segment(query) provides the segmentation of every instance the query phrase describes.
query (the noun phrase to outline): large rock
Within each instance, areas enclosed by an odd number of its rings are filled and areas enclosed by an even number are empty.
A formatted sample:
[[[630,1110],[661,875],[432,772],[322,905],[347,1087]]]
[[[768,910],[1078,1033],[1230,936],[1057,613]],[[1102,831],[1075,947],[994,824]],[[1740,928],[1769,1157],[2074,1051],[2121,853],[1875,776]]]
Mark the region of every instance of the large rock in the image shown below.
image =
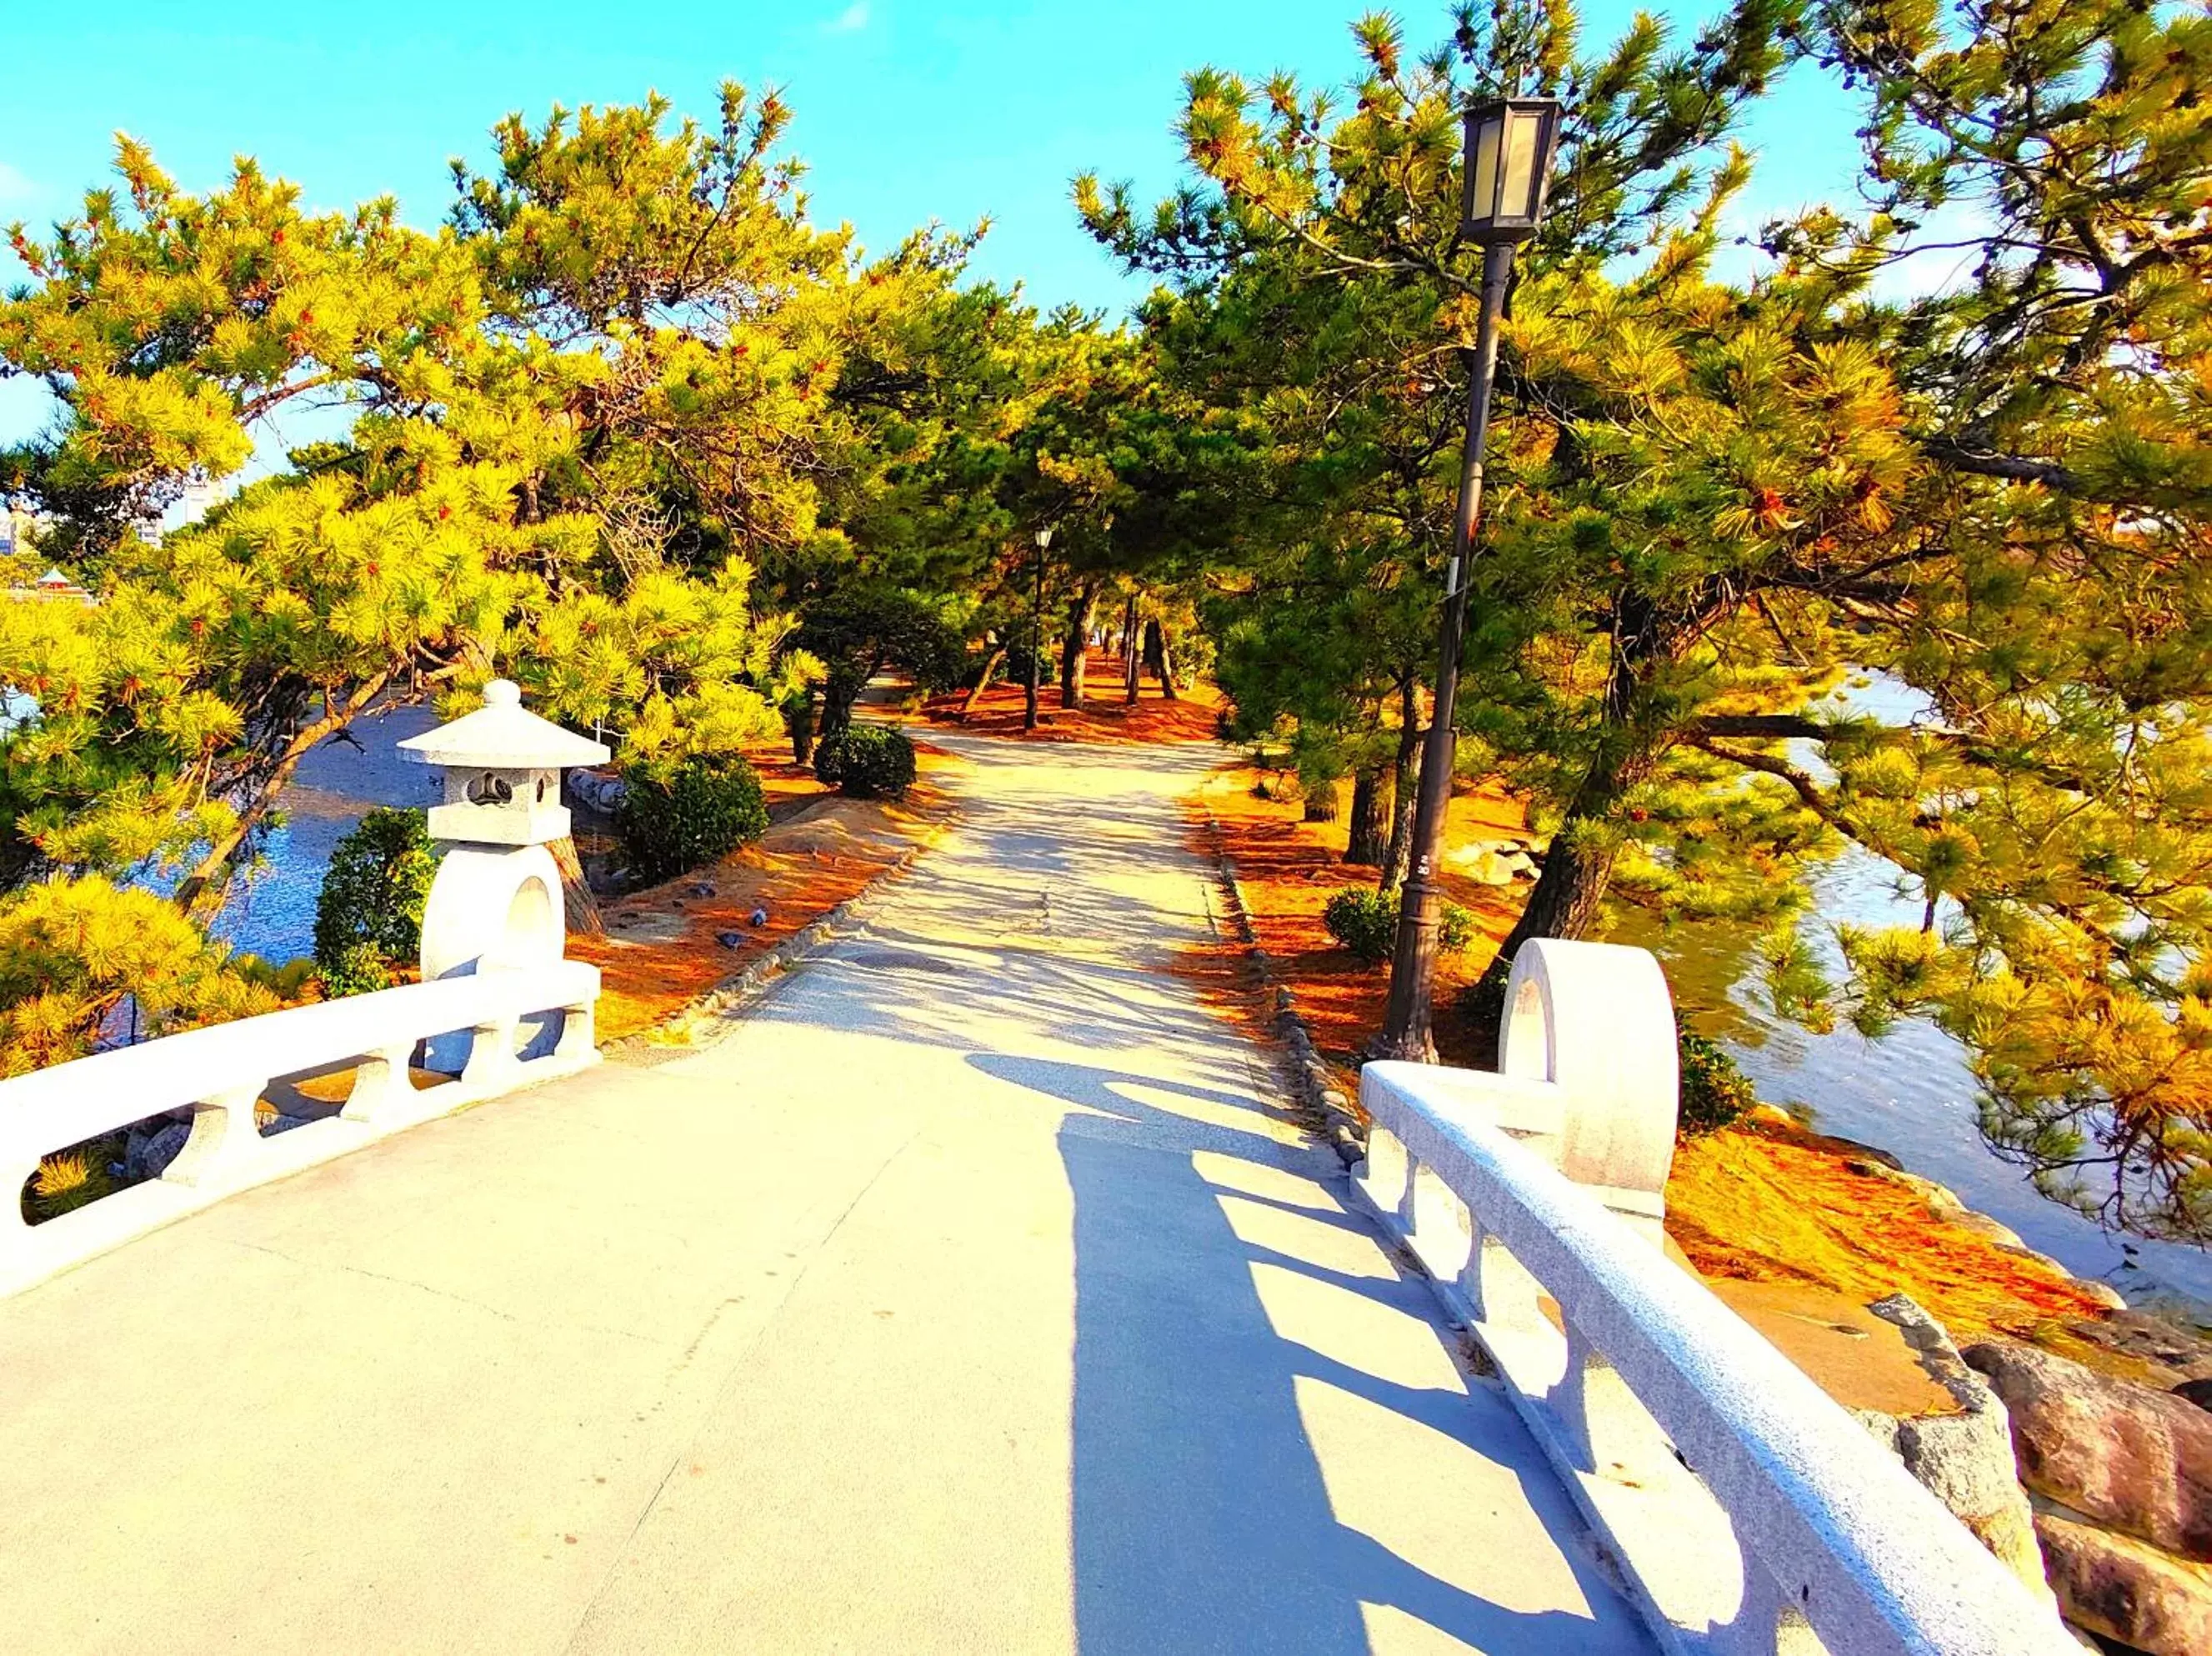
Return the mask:
[[[2051,1583],[2069,1622],[2153,1656],[2203,1656],[2212,1650],[2212,1568],[2187,1562],[2146,1544],[2051,1512],[2038,1511],[2034,1522]]]
[[[1852,1412],[2039,1598],[2050,1601],[2043,1558],[2038,1549],[2030,1504],[2016,1477],[2007,1410],[1997,1397],[1962,1358],[1940,1323],[1907,1296],[1897,1294],[1868,1307],[1874,1314],[1898,1328],[1927,1378],[1948,1396],[1952,1408],[1893,1415],[1861,1407]]]
[[[135,1180],[158,1177],[182,1150],[191,1132],[189,1122],[170,1120],[161,1122],[149,1131],[148,1124],[135,1125],[129,1132],[124,1160],[127,1177]]]
[[[577,768],[566,773],[566,786],[572,800],[594,811],[611,816],[618,810],[626,796],[627,784],[620,775]]]
[[[2010,1412],[2012,1436],[2021,1478],[2028,1488],[2092,1520],[2191,1560],[2212,1560],[2212,1415],[2176,1395],[2103,1377],[2067,1359],[2028,1346],[1993,1343],[1972,1346],[1965,1360],[1986,1375]]]
[[[1443,858],[1446,866],[1472,880],[1486,885],[1506,886],[1519,879],[1534,879],[1539,869],[1525,846],[1512,840],[1477,841],[1447,851]]]

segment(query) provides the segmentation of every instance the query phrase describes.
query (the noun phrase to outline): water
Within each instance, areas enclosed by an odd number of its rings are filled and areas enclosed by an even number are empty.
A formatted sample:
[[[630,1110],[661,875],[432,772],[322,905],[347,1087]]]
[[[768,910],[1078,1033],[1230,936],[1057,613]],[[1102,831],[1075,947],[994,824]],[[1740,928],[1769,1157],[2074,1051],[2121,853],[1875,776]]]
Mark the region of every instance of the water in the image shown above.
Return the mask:
[[[356,743],[327,739],[308,753],[281,802],[286,822],[269,837],[263,865],[234,891],[212,930],[238,948],[279,963],[312,953],[315,907],[325,870],[338,840],[374,806],[428,806],[441,798],[436,771],[402,757],[397,742],[431,728],[439,721],[433,708],[410,705],[379,711],[356,719],[349,729]]]
[[[1926,1019],[1905,1021],[1873,1041],[1847,1027],[1818,1035],[1772,1013],[1762,992],[1755,930],[1709,925],[1671,930],[1632,915],[1614,935],[1660,954],[1687,1020],[1723,1045],[1756,1085],[1762,1100],[1787,1108],[1820,1131],[1887,1149],[1917,1174],[1936,1180],[2078,1276],[2106,1281],[2136,1304],[2177,1309],[2212,1319],[2212,1253],[2191,1246],[2124,1239],[2034,1191],[2020,1168],[1990,1153],[1976,1127],[1976,1086],[1960,1045]],[[1832,981],[1840,980],[1841,956],[1828,930],[1840,923],[1918,927],[1923,913],[1917,895],[1899,892],[1895,866],[1854,845],[1811,881],[1813,908],[1805,928]],[[1927,699],[1897,680],[1860,679],[1838,695],[1838,702],[1894,725],[1931,716]],[[1812,743],[1791,743],[1792,761],[1817,775],[1825,770]]]

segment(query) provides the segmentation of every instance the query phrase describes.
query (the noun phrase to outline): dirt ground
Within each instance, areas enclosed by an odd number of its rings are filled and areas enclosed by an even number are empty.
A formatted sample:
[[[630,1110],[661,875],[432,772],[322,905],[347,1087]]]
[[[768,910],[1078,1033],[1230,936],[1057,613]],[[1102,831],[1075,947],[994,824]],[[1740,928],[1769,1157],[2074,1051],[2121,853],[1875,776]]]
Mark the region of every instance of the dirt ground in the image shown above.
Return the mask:
[[[1193,800],[1195,828],[1202,835],[1217,823],[1223,848],[1233,858],[1258,941],[1292,988],[1311,1037],[1326,1058],[1351,1075],[1359,1049],[1379,1027],[1388,988],[1388,968],[1370,967],[1333,942],[1321,919],[1329,898],[1342,889],[1374,886],[1376,870],[1343,864],[1349,822],[1305,823],[1300,804],[1255,796],[1263,773],[1244,764],[1214,771]],[[1478,934],[1474,947],[1441,960],[1433,1016],[1440,1057],[1447,1063],[1468,1062],[1475,1032],[1458,1008],[1460,992],[1480,977],[1515,921],[1528,889],[1526,882],[1503,888],[1482,884],[1454,868],[1448,858],[1440,877],[1445,894],[1475,916]],[[1499,793],[1476,791],[1454,798],[1448,820],[1447,846],[1456,849],[1482,840],[1523,839],[1526,819],[1520,804]]]
[[[772,824],[763,838],[709,866],[601,905],[608,931],[603,936],[570,935],[568,953],[600,966],[605,978],[598,1029],[602,1042],[648,1032],[741,971],[757,956],[858,894],[914,847],[933,840],[951,811],[942,779],[965,761],[918,742],[918,780],[902,802],[845,798],[791,761],[787,749],[750,755],[769,800]],[[734,948],[720,941],[726,933],[742,938]],[[765,908],[765,923],[755,926],[750,916]]]
[[[1212,739],[1217,734],[1221,696],[1209,683],[1179,691],[1175,701],[1167,700],[1154,679],[1145,677],[1135,705],[1126,703],[1124,669],[1121,658],[1095,650],[1086,658],[1086,694],[1082,709],[1062,708],[1056,676],[1048,678],[1041,688],[1038,729],[1026,733],[1021,729],[1026,694],[1021,683],[994,683],[972,714],[963,711],[969,693],[961,690],[928,698],[917,710],[921,719],[982,734],[1047,741],[1117,743],[1150,743]]]
[[[1966,1344],[1996,1336],[2032,1340],[2112,1372],[2157,1380],[2156,1367],[2107,1350],[2094,1335],[2107,1312],[2067,1275],[1936,1211],[1911,1186],[1884,1177],[1863,1148],[1821,1137],[1765,1112],[1759,1119],[1680,1146],[1666,1194],[1674,1250],[1739,1310],[1845,1400],[1880,1407],[1898,1376],[1869,1372],[1868,1330],[1840,1327],[1874,1300],[1906,1292]],[[1292,994],[1317,1047],[1355,1097],[1357,1052],[1381,1024],[1389,968],[1365,966],[1329,938],[1320,914],[1335,890],[1372,883],[1374,871],[1342,864],[1348,823],[1304,823],[1299,804],[1256,796],[1262,773],[1246,765],[1224,765],[1188,799],[1194,842],[1231,856],[1257,941]],[[1478,1034],[1459,1003],[1512,925],[1529,884],[1484,885],[1453,868],[1451,853],[1476,842],[1524,839],[1522,807],[1501,793],[1475,790],[1454,798],[1449,820],[1444,888],[1476,917],[1476,944],[1442,961],[1433,1020],[1441,1059],[1469,1063]],[[1218,961],[1192,961],[1220,1010],[1257,1027],[1266,1016]]]

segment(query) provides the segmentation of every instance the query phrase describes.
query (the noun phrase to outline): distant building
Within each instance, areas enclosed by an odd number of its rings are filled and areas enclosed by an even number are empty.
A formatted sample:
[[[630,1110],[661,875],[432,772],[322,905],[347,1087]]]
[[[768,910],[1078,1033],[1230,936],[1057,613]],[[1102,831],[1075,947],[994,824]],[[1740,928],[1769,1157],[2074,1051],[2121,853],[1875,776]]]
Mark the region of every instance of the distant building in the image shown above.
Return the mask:
[[[66,601],[89,604],[95,602],[92,594],[58,568],[50,568],[33,584],[15,585],[6,589],[6,596],[12,598]]]
[[[195,477],[185,483],[180,496],[157,518],[140,522],[140,537],[150,544],[159,545],[166,536],[198,523],[216,506],[225,500],[233,490],[207,479]]]
[[[31,513],[19,507],[0,510],[0,556],[11,556],[28,550],[36,520]]]

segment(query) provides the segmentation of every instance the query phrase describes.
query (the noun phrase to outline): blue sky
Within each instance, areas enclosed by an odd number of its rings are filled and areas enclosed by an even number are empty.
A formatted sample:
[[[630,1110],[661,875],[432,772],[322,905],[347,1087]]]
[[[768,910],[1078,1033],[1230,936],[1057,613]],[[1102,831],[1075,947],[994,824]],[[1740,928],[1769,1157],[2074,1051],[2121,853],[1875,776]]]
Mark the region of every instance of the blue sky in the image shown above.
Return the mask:
[[[790,145],[807,160],[816,216],[851,221],[871,246],[885,246],[917,223],[995,221],[976,266],[987,276],[1024,280],[1034,300],[1119,308],[1139,294],[1076,227],[1066,197],[1069,179],[1085,167],[1135,180],[1148,197],[1176,181],[1173,120],[1185,70],[1208,62],[1256,76],[1285,66],[1312,80],[1341,82],[1354,65],[1346,26],[1359,0],[1127,0],[1109,8],[947,0],[819,0],[779,5],[659,0],[630,7],[553,0],[391,0],[373,9],[180,0],[108,0],[96,7],[0,0],[0,216],[44,227],[107,174],[112,130],[129,130],[190,190],[217,185],[240,150],[302,185],[309,206],[334,209],[389,190],[410,222],[434,226],[449,205],[448,156],[487,159],[486,129],[510,109],[540,117],[550,104],[633,100],[657,88],[684,110],[708,112],[721,78],[781,85],[795,111]],[[1763,158],[1747,220],[1848,188],[1855,159],[1850,113],[1833,90],[1803,75],[1763,114],[1751,136]],[[1412,40],[1425,44],[1449,27],[1444,4],[1401,5]],[[1611,38],[1632,9],[1620,0],[1589,0],[1586,38]],[[31,409],[21,385],[0,387],[0,437],[16,434]],[[1680,39],[1712,7],[1660,5]],[[0,281],[21,275],[0,252]]]

